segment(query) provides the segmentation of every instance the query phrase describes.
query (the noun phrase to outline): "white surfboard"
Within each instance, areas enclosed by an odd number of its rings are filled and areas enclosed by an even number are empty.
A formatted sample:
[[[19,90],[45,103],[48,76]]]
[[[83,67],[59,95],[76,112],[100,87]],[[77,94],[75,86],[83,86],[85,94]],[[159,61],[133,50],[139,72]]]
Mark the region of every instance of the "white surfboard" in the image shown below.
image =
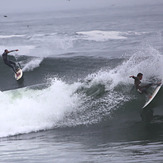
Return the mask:
[[[162,85],[161,83],[160,85],[156,87],[156,88],[151,96],[144,105],[143,108],[144,108],[148,105],[149,105],[151,101],[152,101],[159,91]]]
[[[18,68],[20,69],[16,72],[20,75],[17,76],[15,73],[15,79],[18,80],[22,78],[23,74],[23,73],[22,69]]]

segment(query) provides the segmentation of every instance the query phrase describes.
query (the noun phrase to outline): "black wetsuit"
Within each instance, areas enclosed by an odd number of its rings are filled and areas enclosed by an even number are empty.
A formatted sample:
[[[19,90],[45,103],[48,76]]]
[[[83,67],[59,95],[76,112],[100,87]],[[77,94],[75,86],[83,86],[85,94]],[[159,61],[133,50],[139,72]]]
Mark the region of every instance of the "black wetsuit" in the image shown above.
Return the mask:
[[[139,78],[134,76],[132,77],[135,81],[134,82],[136,89],[139,93],[143,93],[147,94],[147,89],[154,84],[148,84],[144,86],[140,86],[141,82]]]
[[[16,63],[12,61],[8,60],[8,55],[7,57],[8,53],[6,52],[5,51],[2,55],[3,60],[5,64],[12,68],[15,73],[16,73]]]

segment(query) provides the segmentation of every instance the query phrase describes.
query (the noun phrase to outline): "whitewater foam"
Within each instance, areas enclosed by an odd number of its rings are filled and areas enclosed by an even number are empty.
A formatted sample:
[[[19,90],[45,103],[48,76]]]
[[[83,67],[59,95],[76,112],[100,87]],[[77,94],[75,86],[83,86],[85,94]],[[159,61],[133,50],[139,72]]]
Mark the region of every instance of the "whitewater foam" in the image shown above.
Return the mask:
[[[1,109],[0,120],[1,124],[0,129],[0,137],[3,137],[18,134],[33,132],[41,130],[45,130],[54,127],[52,126],[57,126],[57,122],[63,118],[66,112],[70,112],[80,104],[79,98],[77,94],[73,94],[75,87],[72,85],[68,85],[63,82],[59,80],[55,79],[50,87],[42,90],[34,90],[26,88],[17,90],[4,92],[0,92],[0,97]]]

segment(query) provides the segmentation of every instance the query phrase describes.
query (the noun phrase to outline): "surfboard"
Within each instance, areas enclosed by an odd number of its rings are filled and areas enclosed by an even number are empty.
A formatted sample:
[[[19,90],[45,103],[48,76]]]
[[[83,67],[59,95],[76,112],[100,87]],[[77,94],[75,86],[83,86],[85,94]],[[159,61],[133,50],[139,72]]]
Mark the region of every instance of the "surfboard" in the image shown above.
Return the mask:
[[[23,73],[22,69],[19,68],[17,72],[19,74],[18,77],[15,73],[15,78],[16,80],[20,80],[22,78],[23,74]]]
[[[148,99],[145,104],[144,103],[143,109],[148,106],[157,94],[159,91],[162,85],[163,84],[161,84],[157,86],[150,98],[148,98]]]

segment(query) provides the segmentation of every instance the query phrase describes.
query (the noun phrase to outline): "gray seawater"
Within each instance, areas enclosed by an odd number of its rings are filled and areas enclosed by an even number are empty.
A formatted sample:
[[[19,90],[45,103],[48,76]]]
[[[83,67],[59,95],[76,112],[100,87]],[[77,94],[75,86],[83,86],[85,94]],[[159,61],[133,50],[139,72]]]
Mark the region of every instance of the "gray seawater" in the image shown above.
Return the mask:
[[[22,66],[24,73],[24,79],[17,83],[13,77],[13,72],[0,59],[0,72],[1,76],[0,85],[0,154],[0,162],[7,163],[19,162],[24,163],[28,162],[35,163],[70,162],[74,163],[83,162],[114,162],[118,163],[127,162],[131,163],[144,162],[152,163],[155,162],[161,163],[163,160],[163,107],[162,98],[163,92],[162,88],[150,108],[154,111],[153,120],[149,123],[143,122],[140,115],[141,109],[145,101],[145,97],[138,94],[132,89],[133,85],[133,80],[128,78],[131,75],[136,75],[139,71],[144,74],[143,82],[149,82],[154,79],[163,80],[163,75],[162,71],[163,59],[162,55],[163,49],[163,18],[163,2],[156,1],[156,3],[152,5],[147,4],[134,6],[111,6],[107,8],[92,10],[88,10],[19,14],[8,14],[7,17],[0,16],[1,27],[0,30],[0,49],[2,54],[4,49],[19,49],[19,53],[13,53],[12,59],[19,61]]]

